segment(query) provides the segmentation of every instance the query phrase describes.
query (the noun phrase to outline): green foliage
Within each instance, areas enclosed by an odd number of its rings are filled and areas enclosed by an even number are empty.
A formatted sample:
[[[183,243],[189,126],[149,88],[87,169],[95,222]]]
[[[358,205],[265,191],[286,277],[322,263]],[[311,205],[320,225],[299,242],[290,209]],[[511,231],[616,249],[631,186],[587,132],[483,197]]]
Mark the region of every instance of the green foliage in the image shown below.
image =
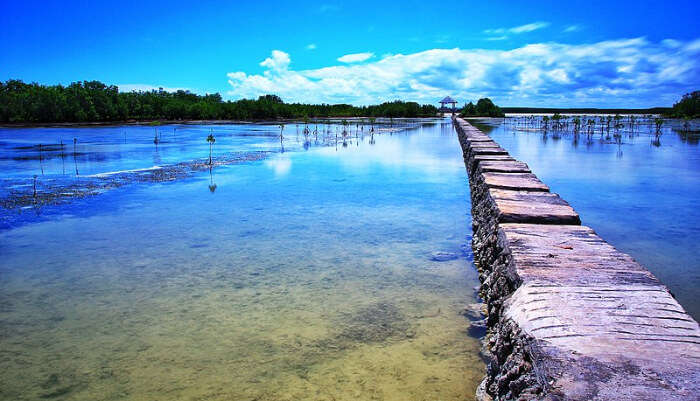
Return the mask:
[[[261,102],[267,102],[275,104],[282,104],[284,103],[280,97],[276,95],[266,94],[268,95],[259,96],[258,101]]]
[[[465,107],[462,112],[463,115],[468,116],[476,115],[476,109],[475,105],[471,102],[469,102]]]
[[[657,136],[660,135],[661,129],[662,126],[664,122],[663,118],[658,118],[658,117],[654,119],[654,121],[656,130],[655,132]]]
[[[682,118],[686,117],[691,118],[700,118],[700,91],[696,91],[684,95],[680,101],[674,104],[671,113],[672,116],[678,118]]]
[[[209,145],[209,159],[208,164],[211,166],[213,164],[212,155],[212,147],[216,140],[212,132],[207,136],[206,140]]]
[[[400,101],[388,102],[378,105],[357,107],[345,104],[331,105],[287,104],[277,95],[264,95],[255,100],[245,99],[234,101],[224,101],[219,94],[196,95],[188,91],[167,92],[162,90],[143,92],[119,92],[116,86],[109,86],[97,81],[76,82],[66,87],[60,85],[46,86],[35,83],[27,84],[19,80],[0,81],[0,123],[29,122],[43,123],[56,122],[98,122],[134,120],[194,120],[217,119],[242,120],[263,120],[308,117],[314,118],[321,117],[417,117],[436,116],[437,110],[436,106]]]
[[[460,114],[460,116],[465,117],[505,117],[505,115],[501,109],[497,106],[488,98],[483,98],[478,100],[477,104],[475,105],[471,102],[467,104]]]

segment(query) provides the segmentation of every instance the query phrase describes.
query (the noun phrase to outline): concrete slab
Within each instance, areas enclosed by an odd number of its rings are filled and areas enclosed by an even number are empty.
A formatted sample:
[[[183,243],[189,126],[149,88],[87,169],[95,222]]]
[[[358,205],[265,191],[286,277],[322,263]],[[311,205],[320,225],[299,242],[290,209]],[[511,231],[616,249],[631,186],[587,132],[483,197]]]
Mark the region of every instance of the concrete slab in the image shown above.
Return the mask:
[[[472,142],[468,143],[468,147],[471,149],[478,148],[501,147],[495,141],[491,140],[487,141],[482,141]]]
[[[477,165],[480,172],[490,172],[513,173],[532,173],[526,163],[521,162],[514,160],[481,160]]]
[[[474,155],[508,155],[508,152],[499,146],[491,146],[493,147],[479,148],[470,148],[468,151],[469,154]]]
[[[478,154],[473,156],[472,155],[472,159],[475,164],[480,164],[481,161],[518,161],[511,156],[507,154],[504,155],[500,154]]]
[[[592,229],[582,226],[559,226],[524,224],[501,224],[500,229],[505,236],[512,259],[512,267],[522,283],[505,304],[505,317],[514,320],[525,335],[530,336],[537,345],[534,350],[551,379],[549,393],[565,395],[565,399],[668,400],[697,399],[700,389],[700,328],[653,275],[629,256],[615,249],[595,234]]]
[[[489,192],[498,215],[497,219],[499,223],[520,223],[543,224],[576,225],[581,225],[580,217],[572,207],[557,194],[546,192],[518,191],[494,189],[490,189]]]
[[[548,192],[550,188],[540,181],[534,174],[528,173],[483,173],[482,175],[485,184],[491,189],[501,189],[527,191],[535,191]]]

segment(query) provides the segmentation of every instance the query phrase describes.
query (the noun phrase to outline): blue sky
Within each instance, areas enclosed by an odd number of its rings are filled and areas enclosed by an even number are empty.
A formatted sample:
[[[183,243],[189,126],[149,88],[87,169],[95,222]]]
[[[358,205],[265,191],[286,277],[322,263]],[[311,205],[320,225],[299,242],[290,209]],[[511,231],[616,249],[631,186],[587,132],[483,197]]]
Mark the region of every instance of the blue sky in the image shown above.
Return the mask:
[[[0,18],[0,81],[13,78],[49,84],[95,79],[128,90],[154,87],[185,88],[199,93],[218,92],[229,100],[276,92],[286,101],[368,104],[397,99],[431,103],[448,94],[463,102],[487,95],[503,106],[599,106],[642,107],[672,104],[681,94],[700,88],[700,1],[624,1],[614,2],[592,1],[479,1],[440,6],[439,2],[413,1],[391,2],[369,1],[340,2],[212,1],[4,1]]]

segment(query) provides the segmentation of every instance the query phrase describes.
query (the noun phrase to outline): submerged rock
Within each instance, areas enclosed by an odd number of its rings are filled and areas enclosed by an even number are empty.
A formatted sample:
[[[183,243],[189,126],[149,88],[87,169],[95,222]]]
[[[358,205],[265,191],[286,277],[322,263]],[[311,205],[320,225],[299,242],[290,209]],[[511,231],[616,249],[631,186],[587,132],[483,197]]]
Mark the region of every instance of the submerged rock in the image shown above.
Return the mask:
[[[475,338],[480,339],[484,338],[487,332],[487,328],[486,319],[481,319],[483,320],[472,321],[467,331],[469,336]]]
[[[477,389],[476,394],[476,401],[493,401],[493,398],[487,393],[486,388],[486,379],[484,379],[480,384]]]
[[[458,259],[459,255],[455,253],[451,252],[441,251],[437,251],[432,253],[430,258],[433,262],[434,261],[440,262],[453,260]]]
[[[40,385],[44,389],[48,389],[52,387],[57,386],[59,383],[59,379],[58,375],[54,373],[55,374],[51,374],[45,382]]]
[[[463,308],[459,313],[464,316],[473,321],[482,320],[485,316],[485,304],[481,303],[473,303],[465,306]]]
[[[401,338],[412,337],[411,333],[415,333],[404,314],[393,304],[386,302],[379,302],[367,306],[349,315],[338,337],[342,340],[354,342],[367,343],[383,342],[395,338]]]

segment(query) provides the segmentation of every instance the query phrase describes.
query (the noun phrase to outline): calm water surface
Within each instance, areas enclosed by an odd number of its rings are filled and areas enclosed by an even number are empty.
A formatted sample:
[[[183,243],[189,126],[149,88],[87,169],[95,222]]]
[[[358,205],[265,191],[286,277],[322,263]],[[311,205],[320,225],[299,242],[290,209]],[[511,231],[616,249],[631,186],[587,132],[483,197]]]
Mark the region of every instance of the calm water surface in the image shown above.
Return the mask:
[[[135,184],[41,211],[41,215],[0,234],[0,399],[17,400],[53,399],[208,400],[469,400],[483,374],[478,340],[468,336],[469,321],[458,314],[464,305],[473,303],[477,277],[471,263],[468,187],[460,149],[450,123],[437,123],[401,132],[353,138],[336,146],[304,146],[291,125],[285,128],[285,153],[280,153],[276,127],[248,125],[227,126],[160,127],[162,140],[157,151],[153,143],[153,127],[0,130],[3,185],[10,186],[44,169],[44,178],[71,179],[61,164],[75,162],[81,175],[148,167],[206,156],[209,148],[203,140],[212,128],[217,139],[214,151],[271,150],[263,161],[221,167],[183,180],[158,184]],[[77,159],[49,156],[37,167],[36,143],[58,143],[59,136],[72,152],[72,138],[77,137]],[[458,258],[441,262],[430,260],[435,251],[453,252]]]
[[[581,216],[583,224],[591,227],[602,237],[643,264],[666,285],[690,314],[700,320],[700,199],[700,149],[698,145],[699,133],[687,135],[670,127],[663,128],[658,143],[654,143],[653,128],[649,125],[638,126],[632,134],[627,127],[620,130],[620,140],[602,135],[598,129],[589,141],[584,133],[576,139],[571,132],[553,133],[532,132],[529,128],[511,124],[492,123],[478,125],[516,158],[527,163],[537,176],[572,205]]]

